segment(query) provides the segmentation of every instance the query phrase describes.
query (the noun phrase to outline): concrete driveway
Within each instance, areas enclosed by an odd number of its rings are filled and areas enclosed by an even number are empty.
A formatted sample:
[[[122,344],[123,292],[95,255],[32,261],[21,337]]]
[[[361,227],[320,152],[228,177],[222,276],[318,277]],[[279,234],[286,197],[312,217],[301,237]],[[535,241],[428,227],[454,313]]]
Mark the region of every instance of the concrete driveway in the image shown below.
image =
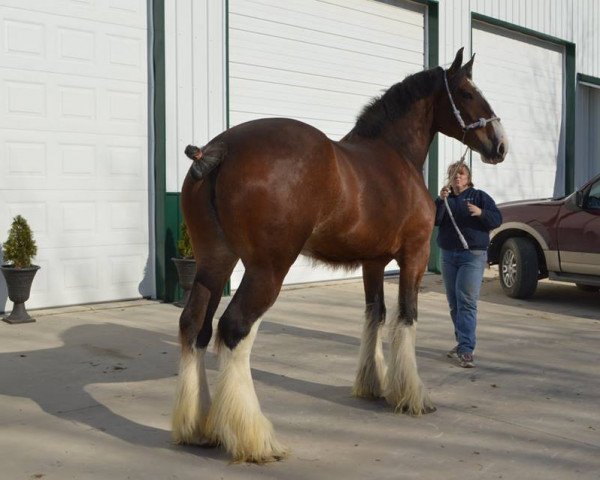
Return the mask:
[[[253,375],[263,410],[272,421],[281,441],[293,449],[289,460],[263,466],[231,463],[222,450],[179,447],[170,444],[169,419],[178,366],[177,324],[180,308],[151,301],[135,301],[32,312],[38,322],[19,326],[0,323],[0,478],[9,480],[54,479],[363,479],[600,479],[600,294],[581,292],[571,285],[543,281],[534,300],[517,302],[502,295],[494,271],[488,271],[482,292],[476,369],[461,369],[443,355],[454,344],[440,276],[426,275],[421,295],[417,351],[420,374],[439,410],[420,419],[393,413],[383,401],[371,402],[349,396],[356,366],[363,311],[361,280],[286,288],[263,320],[252,355]],[[397,279],[386,279],[387,320],[394,315],[397,293]],[[209,359],[209,381],[215,384],[217,360],[212,353]]]

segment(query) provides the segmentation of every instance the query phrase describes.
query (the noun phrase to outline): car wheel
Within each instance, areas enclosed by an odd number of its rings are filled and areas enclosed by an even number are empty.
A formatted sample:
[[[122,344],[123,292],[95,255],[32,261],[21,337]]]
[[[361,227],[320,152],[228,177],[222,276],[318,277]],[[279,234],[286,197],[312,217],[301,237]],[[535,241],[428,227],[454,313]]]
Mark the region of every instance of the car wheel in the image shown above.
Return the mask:
[[[592,285],[588,285],[576,283],[576,287],[581,290],[583,291],[592,292],[598,292],[600,289],[600,287]]]
[[[504,242],[501,249],[499,269],[501,285],[506,295],[513,298],[525,299],[531,297],[535,291],[537,286],[539,269],[537,253],[536,249],[531,240],[523,237],[513,237]]]

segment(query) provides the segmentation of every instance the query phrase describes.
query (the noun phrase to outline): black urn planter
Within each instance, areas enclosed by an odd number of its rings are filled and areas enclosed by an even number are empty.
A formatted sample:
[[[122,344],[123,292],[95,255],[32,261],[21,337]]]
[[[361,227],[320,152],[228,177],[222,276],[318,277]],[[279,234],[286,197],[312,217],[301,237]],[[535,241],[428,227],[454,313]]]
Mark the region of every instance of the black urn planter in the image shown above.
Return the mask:
[[[27,312],[24,304],[29,299],[32,282],[36,274],[40,267],[35,265],[25,268],[18,269],[10,265],[2,265],[0,268],[6,281],[9,298],[14,304],[11,314],[7,317],[3,318],[3,321],[12,324],[35,322],[35,319],[31,318]]]
[[[178,273],[178,282],[184,292],[184,296],[182,300],[178,302],[174,302],[174,305],[184,308],[187,303],[196,273],[196,263],[194,259],[184,258],[172,258]]]

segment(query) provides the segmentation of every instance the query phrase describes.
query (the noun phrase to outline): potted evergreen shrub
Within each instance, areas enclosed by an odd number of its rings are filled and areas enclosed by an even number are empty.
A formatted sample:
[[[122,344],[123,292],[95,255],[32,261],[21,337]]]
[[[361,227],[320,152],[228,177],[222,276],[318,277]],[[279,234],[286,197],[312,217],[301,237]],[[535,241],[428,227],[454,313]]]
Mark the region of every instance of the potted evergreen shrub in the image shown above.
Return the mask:
[[[190,237],[185,222],[182,222],[180,226],[180,235],[176,246],[180,257],[172,258],[178,273],[178,282],[184,292],[183,299],[179,302],[174,302],[175,306],[184,307],[188,300],[196,272],[196,265]]]
[[[29,299],[32,282],[35,275],[40,267],[31,263],[37,252],[37,247],[30,228],[26,220],[18,214],[13,220],[6,242],[2,245],[4,262],[0,268],[6,281],[9,298],[14,304],[11,314],[3,319],[8,324],[35,322],[27,312],[24,304]]]

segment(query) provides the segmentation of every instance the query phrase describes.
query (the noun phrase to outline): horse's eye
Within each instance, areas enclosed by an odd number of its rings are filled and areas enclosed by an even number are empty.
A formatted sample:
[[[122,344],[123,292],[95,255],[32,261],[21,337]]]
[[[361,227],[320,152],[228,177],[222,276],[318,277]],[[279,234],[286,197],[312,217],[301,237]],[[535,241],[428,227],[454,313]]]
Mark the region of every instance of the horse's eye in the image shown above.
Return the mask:
[[[472,100],[473,98],[472,94],[466,91],[462,90],[460,90],[459,94],[460,92],[461,97],[467,100]]]

